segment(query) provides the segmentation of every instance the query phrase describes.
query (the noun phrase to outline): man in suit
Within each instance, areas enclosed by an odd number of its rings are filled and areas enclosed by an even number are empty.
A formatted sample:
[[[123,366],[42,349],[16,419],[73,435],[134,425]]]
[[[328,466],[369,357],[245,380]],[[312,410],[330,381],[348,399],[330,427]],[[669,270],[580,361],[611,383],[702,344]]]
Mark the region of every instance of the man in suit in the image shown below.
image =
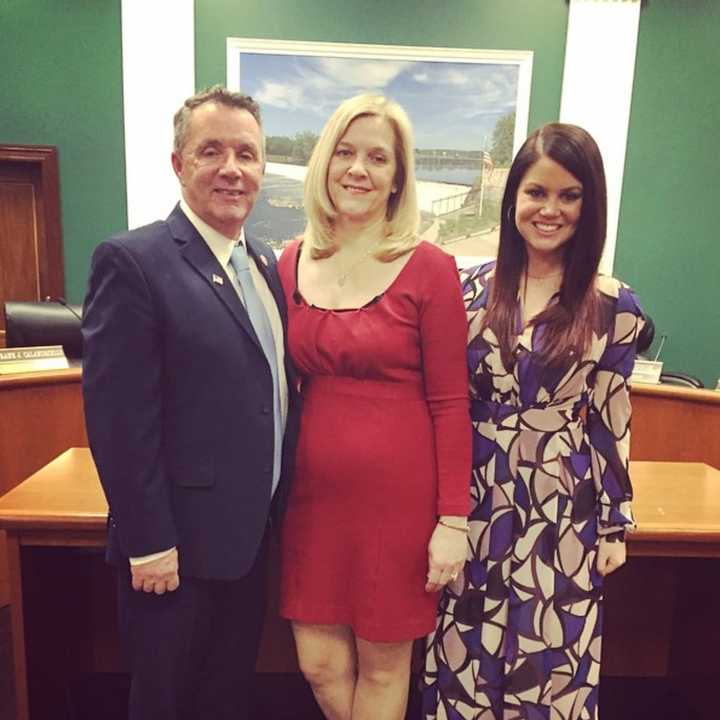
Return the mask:
[[[168,218],[101,242],[93,256],[83,321],[84,353],[83,384],[88,438],[109,505],[107,558],[117,567],[119,628],[128,650],[131,677],[130,720],[237,719],[248,717],[248,699],[264,613],[268,522],[271,512],[282,504],[296,430],[297,410],[290,367],[286,366],[284,330],[286,308],[272,250],[245,234],[242,227],[256,200],[264,171],[264,145],[258,106],[251,98],[216,86],[187,100],[176,114],[172,165],[180,182],[182,198]]]

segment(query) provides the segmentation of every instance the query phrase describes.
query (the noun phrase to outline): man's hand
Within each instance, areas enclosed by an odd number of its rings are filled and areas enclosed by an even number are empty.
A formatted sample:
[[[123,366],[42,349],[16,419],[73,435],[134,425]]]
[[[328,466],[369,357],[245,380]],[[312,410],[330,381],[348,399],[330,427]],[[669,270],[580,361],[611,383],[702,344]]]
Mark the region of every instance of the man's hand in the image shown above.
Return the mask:
[[[178,571],[178,550],[174,548],[170,553],[156,560],[131,566],[132,584],[133,589],[137,591],[141,590],[147,593],[153,592],[161,596],[167,591],[173,591],[177,589],[180,583]]]
[[[599,574],[605,577],[626,563],[626,543],[622,541],[611,542],[601,536],[597,554],[597,567]]]

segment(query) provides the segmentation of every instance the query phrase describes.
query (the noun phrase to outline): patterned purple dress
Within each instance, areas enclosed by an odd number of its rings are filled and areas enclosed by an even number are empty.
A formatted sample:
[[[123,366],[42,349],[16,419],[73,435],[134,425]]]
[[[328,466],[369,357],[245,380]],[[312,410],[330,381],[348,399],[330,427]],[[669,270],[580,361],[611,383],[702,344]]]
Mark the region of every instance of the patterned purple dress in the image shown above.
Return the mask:
[[[597,285],[601,301],[600,319],[586,356],[560,369],[550,369],[536,357],[543,327],[526,327],[519,335],[512,368],[504,365],[493,331],[480,331],[487,304],[494,263],[463,273],[463,286],[469,326],[468,355],[472,394],[473,444],[472,505],[469,539],[471,555],[462,574],[446,590],[440,604],[437,629],[428,642],[424,689],[424,718],[437,720],[581,720],[597,718],[602,629],[602,580],[596,568],[598,537],[616,532],[632,523],[630,504],[632,492],[628,471],[630,405],[627,380],[633,367],[637,334],[642,325],[642,312],[632,291],[612,277],[599,277]]]

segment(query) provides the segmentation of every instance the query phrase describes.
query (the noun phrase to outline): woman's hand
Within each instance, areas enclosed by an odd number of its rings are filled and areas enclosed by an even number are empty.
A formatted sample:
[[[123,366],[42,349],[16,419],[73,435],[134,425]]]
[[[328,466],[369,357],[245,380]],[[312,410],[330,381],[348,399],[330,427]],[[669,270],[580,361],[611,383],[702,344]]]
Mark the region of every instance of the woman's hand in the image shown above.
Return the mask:
[[[601,536],[597,554],[597,567],[599,574],[605,577],[626,563],[626,543],[620,540],[616,541],[611,541]]]
[[[441,519],[449,525],[438,523],[431,537],[428,547],[428,563],[429,567],[425,591],[430,592],[436,592],[444,586],[455,579],[462,570],[468,553],[467,528],[467,521],[465,517],[448,517]]]

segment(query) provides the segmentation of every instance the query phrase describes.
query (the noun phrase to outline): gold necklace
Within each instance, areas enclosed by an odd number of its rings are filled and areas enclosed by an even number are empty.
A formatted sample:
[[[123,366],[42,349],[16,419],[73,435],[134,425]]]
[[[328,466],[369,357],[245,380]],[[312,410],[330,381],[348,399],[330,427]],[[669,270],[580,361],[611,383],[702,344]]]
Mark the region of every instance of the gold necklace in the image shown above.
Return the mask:
[[[381,241],[379,239],[369,247],[356,262],[352,264],[348,269],[340,274],[337,279],[337,283],[340,287],[344,287],[348,277],[355,270],[368,259],[379,245]]]
[[[546,280],[561,276],[565,273],[562,270],[558,272],[540,276],[536,275],[531,275],[530,273],[526,273],[527,278],[542,281]]]

